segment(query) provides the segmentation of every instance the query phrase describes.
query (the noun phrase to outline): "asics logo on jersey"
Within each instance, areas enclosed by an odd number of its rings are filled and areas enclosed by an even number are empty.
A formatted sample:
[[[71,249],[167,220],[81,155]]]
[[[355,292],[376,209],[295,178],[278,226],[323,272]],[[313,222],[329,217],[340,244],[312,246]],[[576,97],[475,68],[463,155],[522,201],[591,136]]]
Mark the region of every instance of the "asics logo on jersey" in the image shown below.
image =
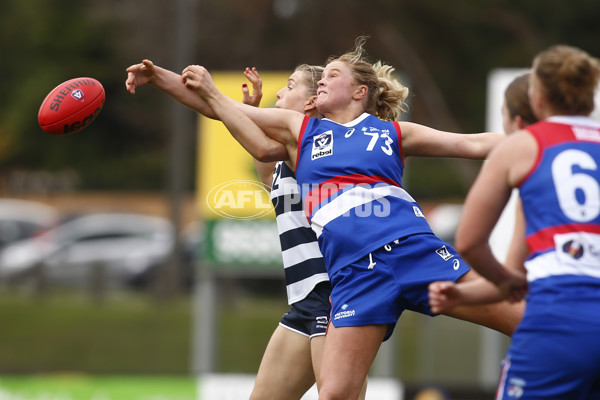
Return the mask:
[[[460,267],[460,261],[457,259],[456,258],[453,262],[453,268],[454,270],[458,270]]]

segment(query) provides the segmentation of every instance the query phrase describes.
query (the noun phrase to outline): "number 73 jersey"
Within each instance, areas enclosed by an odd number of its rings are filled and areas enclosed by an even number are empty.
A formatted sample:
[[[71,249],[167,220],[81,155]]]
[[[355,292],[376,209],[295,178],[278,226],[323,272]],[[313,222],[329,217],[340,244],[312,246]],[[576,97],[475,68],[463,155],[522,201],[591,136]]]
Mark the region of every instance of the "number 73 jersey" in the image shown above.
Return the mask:
[[[525,264],[527,268],[529,281],[553,276],[566,275],[586,276],[600,279],[600,123],[586,117],[574,116],[556,116],[532,125],[527,128],[537,141],[539,148],[537,162],[519,187],[526,223],[526,238],[530,254]]]
[[[383,121],[372,115],[365,113],[347,124],[340,124],[328,119],[306,118],[300,133],[296,173],[305,213],[316,235],[330,275],[338,269],[399,238],[418,233],[432,233],[420,207],[402,187],[401,182],[404,168],[401,149],[401,132],[398,122]]]

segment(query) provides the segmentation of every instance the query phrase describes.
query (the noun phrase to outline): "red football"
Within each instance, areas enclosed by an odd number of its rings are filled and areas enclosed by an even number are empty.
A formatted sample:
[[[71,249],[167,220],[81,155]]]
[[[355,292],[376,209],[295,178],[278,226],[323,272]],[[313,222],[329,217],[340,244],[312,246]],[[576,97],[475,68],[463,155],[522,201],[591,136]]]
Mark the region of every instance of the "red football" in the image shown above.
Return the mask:
[[[87,126],[97,117],[103,106],[105,98],[105,92],[103,87],[99,81],[93,78],[85,77],[81,77],[68,80],[54,88],[45,98],[40,107],[38,114],[38,121],[41,128],[48,133],[60,135],[74,133],[81,130]]]

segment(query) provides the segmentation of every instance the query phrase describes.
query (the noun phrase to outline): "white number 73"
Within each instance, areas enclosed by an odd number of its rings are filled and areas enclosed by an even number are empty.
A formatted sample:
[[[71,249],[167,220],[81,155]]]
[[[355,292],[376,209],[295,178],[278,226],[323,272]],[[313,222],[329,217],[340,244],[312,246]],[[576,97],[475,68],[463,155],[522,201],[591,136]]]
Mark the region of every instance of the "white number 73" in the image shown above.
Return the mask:
[[[385,139],[385,146],[380,146],[383,152],[388,155],[391,156],[393,153],[391,146],[394,140],[390,138],[388,132],[381,133],[381,137]],[[379,132],[376,131],[372,132],[368,132],[364,131],[363,133],[372,137],[365,151],[372,151],[379,137]]]

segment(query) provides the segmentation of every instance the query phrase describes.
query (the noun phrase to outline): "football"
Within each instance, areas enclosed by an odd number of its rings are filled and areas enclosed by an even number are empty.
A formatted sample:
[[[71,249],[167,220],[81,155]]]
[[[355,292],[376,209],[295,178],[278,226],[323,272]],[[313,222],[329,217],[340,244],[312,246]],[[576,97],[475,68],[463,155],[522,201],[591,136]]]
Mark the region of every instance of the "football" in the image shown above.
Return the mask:
[[[71,134],[80,131],[90,124],[99,114],[104,104],[105,96],[105,92],[103,87],[99,81],[93,78],[85,77],[71,79],[55,87],[45,98],[40,107],[38,114],[38,122],[41,128],[46,132],[58,135]]]

